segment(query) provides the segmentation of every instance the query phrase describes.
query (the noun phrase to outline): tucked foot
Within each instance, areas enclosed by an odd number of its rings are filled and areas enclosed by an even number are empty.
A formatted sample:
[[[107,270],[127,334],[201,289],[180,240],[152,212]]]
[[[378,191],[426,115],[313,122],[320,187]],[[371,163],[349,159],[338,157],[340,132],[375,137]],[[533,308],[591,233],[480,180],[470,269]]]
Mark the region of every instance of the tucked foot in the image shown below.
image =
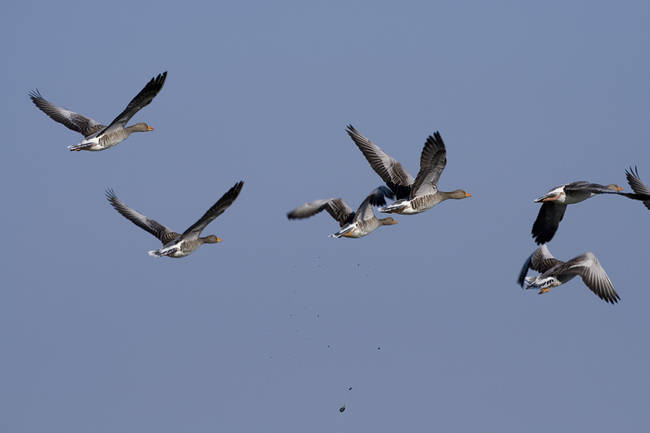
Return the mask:
[[[548,292],[549,290],[550,292],[551,287],[545,287],[547,288],[543,288],[537,293],[539,294],[543,294]]]

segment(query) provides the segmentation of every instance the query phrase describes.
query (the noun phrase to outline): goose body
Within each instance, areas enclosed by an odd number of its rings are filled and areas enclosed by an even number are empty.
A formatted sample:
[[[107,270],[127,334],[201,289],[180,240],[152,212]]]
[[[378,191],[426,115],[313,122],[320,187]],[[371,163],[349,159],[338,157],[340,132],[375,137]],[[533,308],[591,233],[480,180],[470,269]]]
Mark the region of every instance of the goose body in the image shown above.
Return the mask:
[[[194,239],[184,239],[179,237],[164,245],[162,249],[148,251],[149,255],[158,257],[165,256],[173,258],[180,258],[189,255],[204,243],[207,243],[200,238]],[[221,242],[221,238],[216,238],[215,242]],[[210,243],[215,243],[213,242],[207,242]]]
[[[200,234],[207,225],[224,212],[237,198],[243,186],[243,181],[239,181],[231,188],[198,220],[181,234],[175,232],[163,225],[129,207],[119,200],[113,190],[107,190],[106,195],[109,202],[116,211],[136,225],[152,234],[162,242],[162,248],[147,252],[151,256],[179,258],[189,255],[205,243],[217,243],[223,240],[213,234],[202,238]]]
[[[380,186],[372,191],[363,201],[355,213],[342,198],[337,198],[321,199],[306,203],[291,211],[286,215],[290,219],[302,219],[310,217],[324,210],[325,210],[338,222],[341,229],[330,236],[337,238],[343,237],[354,238],[359,238],[367,235],[383,225],[390,225],[398,223],[392,218],[387,218],[377,219],[373,211],[373,206],[380,206],[386,204],[385,197],[394,197],[392,192],[388,187]]]
[[[167,71],[151,79],[139,93],[134,97],[123,111],[107,126],[85,116],[57,106],[44,99],[38,90],[32,91],[29,95],[32,101],[37,107],[54,120],[64,125],[70,129],[80,133],[85,137],[79,144],[68,146],[68,150],[75,151],[87,150],[92,151],[100,151],[112,147],[125,140],[131,133],[152,131],[154,129],[145,123],[140,122],[130,126],[126,126],[129,120],[141,109],[150,103],[162,88],[166,79]]]
[[[423,212],[448,199],[462,199],[472,196],[463,190],[458,190],[447,192],[438,190],[438,180],[447,163],[445,145],[440,134],[436,132],[427,138],[421,154],[420,163],[420,169],[415,179],[405,170],[399,162],[386,153],[377,145],[358,132],[352,125],[348,125],[346,131],[361,151],[373,169],[382,179],[395,195],[398,200],[389,205],[379,208],[379,212],[409,215]]]
[[[342,229],[335,233],[330,235],[331,237],[338,238],[342,237],[355,238],[359,238],[369,234],[381,226],[384,225],[397,224],[393,219],[385,219],[386,223],[376,218],[366,219],[368,220],[358,220],[346,225]]]
[[[455,199],[460,199],[469,197],[472,195],[461,190],[458,190],[450,192],[438,191],[436,193],[417,196],[411,199],[405,199],[399,200],[389,205],[379,208],[380,212],[387,213],[395,213],[407,215],[421,213],[433,207],[439,203],[450,198]]]
[[[587,287],[599,297],[606,302],[614,304],[621,299],[615,290],[611,281],[593,253],[589,252],[584,253],[566,262],[561,261],[553,257],[546,245],[542,245],[531,254],[522,267],[518,279],[519,284],[527,289],[536,288],[540,289],[540,294],[546,293],[552,288],[566,283],[575,277],[580,276]],[[541,273],[532,278],[526,276],[530,268]]]

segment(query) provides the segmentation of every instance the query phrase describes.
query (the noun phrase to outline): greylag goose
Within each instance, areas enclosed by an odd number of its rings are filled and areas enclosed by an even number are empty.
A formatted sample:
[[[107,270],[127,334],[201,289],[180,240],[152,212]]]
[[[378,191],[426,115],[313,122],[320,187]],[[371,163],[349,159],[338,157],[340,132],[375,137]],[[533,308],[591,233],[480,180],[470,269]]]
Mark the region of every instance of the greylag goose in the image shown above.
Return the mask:
[[[550,241],[553,237],[557,230],[566,210],[567,205],[581,202],[595,195],[602,194],[613,194],[625,196],[632,199],[641,200],[650,200],[650,194],[642,193],[629,193],[621,192],[623,188],[615,184],[603,185],[581,181],[577,181],[556,187],[534,201],[543,203],[540,209],[531,231],[533,238],[537,244],[544,244]],[[638,178],[632,177],[637,183],[637,187],[642,184]]]
[[[614,304],[620,299],[605,271],[594,254],[589,251],[566,262],[561,261],[553,257],[545,244],[535,250],[525,262],[518,278],[518,282],[522,288],[526,285],[525,289],[540,288],[539,295],[547,292],[552,288],[564,284],[576,276],[580,276],[587,287],[604,301]],[[541,272],[535,277],[525,277],[529,269]]]
[[[301,219],[310,217],[324,210],[325,210],[337,221],[342,229],[330,236],[337,238],[344,237],[355,238],[359,238],[367,235],[383,225],[390,225],[398,223],[391,217],[379,219],[375,216],[372,206],[380,206],[386,204],[385,197],[394,198],[392,191],[386,187],[380,186],[372,191],[361,204],[355,213],[346,202],[340,198],[331,198],[318,200],[306,203],[291,211],[286,215],[290,219]]]
[[[438,131],[432,136],[428,136],[421,154],[420,163],[420,169],[415,179],[405,170],[399,162],[387,154],[377,145],[359,133],[352,125],[347,125],[347,132],[375,171],[395,194],[397,201],[387,206],[379,208],[379,212],[404,214],[406,215],[420,213],[447,199],[464,199],[472,195],[460,189],[450,192],[440,191],[437,184],[440,176],[446,165],[446,152],[445,145]]]
[[[106,191],[107,198],[114,209],[136,225],[157,237],[164,244],[161,249],[148,251],[150,256],[165,256],[175,258],[185,257],[205,243],[217,243],[223,240],[215,235],[200,237],[202,230],[211,222],[220,215],[235,201],[243,186],[243,181],[239,181],[229,190],[197,221],[181,234],[175,232],[154,220],[132,209],[120,201],[111,189]]]
[[[150,80],[145,86],[131,101],[123,111],[107,127],[90,118],[57,106],[44,99],[38,90],[30,91],[29,96],[35,105],[52,119],[64,125],[70,129],[80,133],[84,136],[84,140],[78,144],[68,146],[68,150],[75,151],[87,150],[92,151],[101,151],[114,146],[124,140],[133,132],[145,132],[154,130],[148,124],[141,122],[126,127],[127,122],[141,109],[150,103],[163,87],[167,75],[166,71]]]
[[[635,193],[641,196],[645,196],[650,197],[650,190],[641,180],[638,174],[638,171],[636,167],[633,170],[630,166],[629,170],[626,170],[625,172],[628,183],[632,189]],[[646,208],[650,209],[650,199],[643,198],[643,203],[646,207]]]

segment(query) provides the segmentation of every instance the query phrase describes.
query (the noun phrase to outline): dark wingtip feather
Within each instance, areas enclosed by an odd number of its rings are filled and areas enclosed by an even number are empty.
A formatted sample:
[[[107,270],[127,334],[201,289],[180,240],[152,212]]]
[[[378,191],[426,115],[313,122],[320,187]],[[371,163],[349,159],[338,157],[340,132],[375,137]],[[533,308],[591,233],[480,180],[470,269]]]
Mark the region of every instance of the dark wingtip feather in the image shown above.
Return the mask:
[[[531,231],[531,234],[536,244],[541,245],[548,243],[554,236],[555,232],[547,228],[543,227],[542,223],[538,224],[537,220],[536,220]]]
[[[532,259],[533,254],[531,254],[527,259],[524,264],[519,274],[517,281],[519,285],[523,288],[524,286],[525,278],[530,267]]]
[[[431,134],[426,141],[432,140],[441,147],[441,149],[445,150],[445,144],[439,132],[440,131],[435,131],[432,137]]]
[[[159,74],[156,78],[156,83],[160,86],[158,87],[162,87],[166,79],[167,75],[167,71],[162,72],[164,73]]]
[[[552,239],[552,235],[551,237],[543,236],[545,235],[541,233],[537,234],[536,235],[533,231],[532,235],[534,242],[538,245],[542,245],[548,242]]]
[[[350,137],[354,139],[355,136],[357,136],[361,135],[352,124],[348,124],[346,127],[346,131]]]
[[[385,197],[394,198],[394,194],[388,187],[384,186],[380,186],[371,192],[369,203],[374,206],[382,206],[386,205]]]
[[[120,202],[116,194],[112,188],[107,188],[105,192],[105,195],[107,199],[113,208],[122,214],[122,210],[124,205]]]
[[[105,195],[107,199],[111,202],[115,199],[117,198],[117,197],[113,189],[111,188],[107,188],[105,191]]]
[[[42,97],[38,89],[37,87],[36,89],[28,91],[28,95],[33,102],[35,102],[35,99],[43,98]]]
[[[600,295],[599,293],[599,298],[600,298],[606,302],[609,303],[613,305],[617,303],[620,299],[619,295],[616,293],[612,294],[608,294]]]
[[[228,190],[223,196],[225,198],[233,201],[237,198],[241,191],[244,183],[244,181],[239,181]]]
[[[245,181],[241,180],[235,184],[231,189],[232,191],[236,191],[237,194],[239,194],[239,193],[243,187],[244,182]]]

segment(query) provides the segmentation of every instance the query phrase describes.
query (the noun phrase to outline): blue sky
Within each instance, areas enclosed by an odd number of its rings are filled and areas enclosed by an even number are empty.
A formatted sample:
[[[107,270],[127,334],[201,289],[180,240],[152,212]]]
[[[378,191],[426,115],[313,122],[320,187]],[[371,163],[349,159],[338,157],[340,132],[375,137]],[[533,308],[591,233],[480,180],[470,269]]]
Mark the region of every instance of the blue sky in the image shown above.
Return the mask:
[[[486,432],[636,431],[650,423],[650,349],[647,345],[648,211],[639,203],[619,197],[597,197],[569,209],[549,250],[562,260],[593,250],[623,299],[614,306],[603,303],[577,279],[542,296],[520,290],[515,281],[522,263],[535,247],[529,232],[539,207],[531,201],[557,184],[577,180],[625,185],[624,169],[633,164],[650,184],[650,5],[646,2],[319,2],[227,3],[89,2],[13,2],[3,12],[2,129],[5,133],[0,173],[5,201],[0,330],[3,358],[0,364],[0,432],[220,431],[239,432],[477,431]],[[380,181],[344,131],[350,123],[416,174],[425,137],[438,129],[446,141],[448,164],[440,179],[441,190],[466,189],[473,197],[446,203],[357,240],[328,238],[338,227],[325,213],[304,221],[287,221],[285,212],[312,199],[341,196],[355,208]],[[45,116],[30,103],[26,92],[37,87],[49,101],[105,122],[111,121],[152,76],[168,69],[167,83],[155,100],[133,118],[155,127],[101,153],[67,151],[80,137]],[[240,178],[246,182],[238,200],[203,232],[224,238],[179,261],[148,257],[159,241],[118,215],[104,199],[104,189],[113,188],[123,202],[177,230],[184,230]]]

